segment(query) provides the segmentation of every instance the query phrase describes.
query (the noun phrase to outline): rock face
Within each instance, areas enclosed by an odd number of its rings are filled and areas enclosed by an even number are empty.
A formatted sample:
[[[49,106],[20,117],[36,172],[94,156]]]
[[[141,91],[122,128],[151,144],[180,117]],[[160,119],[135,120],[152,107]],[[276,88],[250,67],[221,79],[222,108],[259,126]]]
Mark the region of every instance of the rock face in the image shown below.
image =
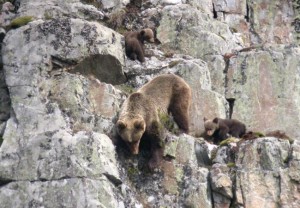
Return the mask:
[[[101,1],[57,0],[45,1],[26,0],[14,2],[15,10],[10,10],[1,31],[0,104],[0,195],[1,207],[112,207],[203,207],[207,208],[252,207],[275,207],[300,208],[300,132],[300,77],[299,48],[297,44],[297,3],[289,1],[211,0],[200,1],[194,0]],[[192,90],[192,103],[190,111],[190,134],[173,135],[171,128],[166,135],[164,157],[161,169],[150,172],[146,164],[150,154],[147,142],[142,140],[140,153],[137,157],[131,156],[125,146],[112,144],[117,138],[114,131],[114,124],[121,106],[126,96],[157,75],[165,73],[174,73],[184,78]],[[275,130],[283,130],[292,140],[287,140],[271,137],[244,140],[219,146],[210,144],[202,138],[204,116],[209,118],[218,117],[237,118],[246,124],[249,131],[265,132]],[[155,27],[159,44],[146,45],[146,62],[142,64],[125,58],[123,35],[106,26],[119,11],[127,12],[127,16],[118,15],[121,24],[125,23],[119,31],[131,28]],[[32,16],[32,21],[15,29],[7,27],[14,17]]]

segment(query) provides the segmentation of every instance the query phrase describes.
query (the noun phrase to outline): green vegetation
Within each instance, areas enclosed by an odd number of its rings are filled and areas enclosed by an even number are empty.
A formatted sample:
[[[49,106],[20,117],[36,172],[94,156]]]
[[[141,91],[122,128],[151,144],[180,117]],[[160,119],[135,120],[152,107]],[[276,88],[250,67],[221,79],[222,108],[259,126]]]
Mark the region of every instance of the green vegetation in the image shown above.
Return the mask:
[[[123,9],[117,9],[110,14],[109,19],[107,22],[108,26],[113,29],[122,34],[124,34],[126,31],[125,27],[124,29],[124,24],[123,24],[126,17],[126,11]]]
[[[216,158],[218,149],[216,148],[217,149],[213,149],[211,152],[211,160],[214,160]]]
[[[2,145],[3,141],[4,141],[2,136],[0,136],[0,147]]]
[[[23,26],[27,24],[33,20],[33,17],[31,16],[22,16],[24,17],[19,17],[12,20],[10,24],[10,27],[13,28],[17,28]]]
[[[181,64],[181,60],[174,60],[176,61],[171,61],[169,64],[169,68],[171,68],[179,64],[180,62]]]
[[[241,140],[238,140],[240,139],[233,137],[231,137],[225,140],[221,141],[219,145],[222,146],[228,145],[230,143],[236,143]]]
[[[45,20],[49,20],[53,19],[53,17],[50,13],[46,11],[44,14],[44,16]]]
[[[127,170],[127,173],[129,177],[132,177],[138,174],[139,172],[139,170],[138,169],[133,167],[129,167]]]
[[[123,92],[127,94],[131,94],[135,92],[136,90],[131,86],[124,84],[120,84],[122,85],[115,86]]]
[[[236,164],[232,162],[228,162],[230,163],[227,163],[227,167],[232,168],[236,166]]]
[[[253,132],[254,136],[258,137],[258,138],[262,137],[266,137],[265,136],[263,133],[259,132]]]
[[[158,114],[160,121],[163,126],[164,127],[169,131],[174,134],[177,134],[178,133],[178,129],[176,124],[175,123],[175,122],[172,117],[168,115],[169,114],[163,112],[159,112]]]

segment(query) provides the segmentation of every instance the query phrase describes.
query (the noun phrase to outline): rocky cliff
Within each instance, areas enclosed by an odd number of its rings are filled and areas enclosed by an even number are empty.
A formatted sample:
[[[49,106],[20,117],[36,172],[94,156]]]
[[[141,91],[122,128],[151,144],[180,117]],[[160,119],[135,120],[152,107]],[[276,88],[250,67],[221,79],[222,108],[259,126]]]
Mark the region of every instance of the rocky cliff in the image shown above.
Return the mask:
[[[110,207],[114,208],[137,207],[197,207],[201,208],[220,207],[278,207],[293,208],[300,207],[300,113],[300,92],[299,1],[279,0],[201,0],[113,0],[76,0],[58,1],[21,0],[3,4],[1,13],[0,124],[0,195],[1,207]],[[145,166],[150,151],[145,149],[136,157],[131,156],[126,149],[114,146],[112,142],[114,124],[121,106],[128,94],[159,74],[175,73],[184,78],[192,88],[191,131],[189,135],[168,133],[166,137],[165,159],[160,170],[149,172]],[[233,141],[217,146],[204,141],[200,136],[203,131],[203,116],[211,118],[216,116],[237,118],[245,123],[249,131],[265,133],[276,130],[285,131],[291,140],[260,136],[256,139]],[[125,56],[123,35],[125,31],[138,29],[150,26],[156,29],[156,44],[147,45],[146,63],[130,61]]]

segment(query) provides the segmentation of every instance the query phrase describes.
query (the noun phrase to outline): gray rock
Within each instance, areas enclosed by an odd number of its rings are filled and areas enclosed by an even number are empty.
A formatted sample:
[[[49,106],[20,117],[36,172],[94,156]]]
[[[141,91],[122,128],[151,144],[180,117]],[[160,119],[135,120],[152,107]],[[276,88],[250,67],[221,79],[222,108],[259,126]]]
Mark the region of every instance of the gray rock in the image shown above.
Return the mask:
[[[54,0],[47,1],[31,0],[20,0],[20,6],[18,10],[18,16],[22,17],[23,16],[31,16],[38,19],[44,19],[46,20],[66,17],[73,18],[77,18],[89,20],[100,20],[104,18],[104,14],[95,7],[91,5],[84,4],[79,0],[70,0],[66,1]]]
[[[114,208],[118,206],[118,201],[113,194],[113,190],[109,181],[105,178],[94,179],[82,178],[72,178],[68,179],[64,179],[49,181],[23,181],[13,182],[1,187],[0,192],[1,207],[66,207],[72,208],[77,207],[101,207]]]
[[[241,53],[235,58],[230,59],[227,79],[228,79],[227,91],[226,98],[235,98],[233,117],[246,123],[248,129],[254,131],[263,132],[275,130],[281,130],[287,133],[288,136],[295,139],[300,137],[300,132],[294,130],[300,128],[299,103],[300,87],[299,83],[300,78],[299,74],[299,55],[300,51],[298,47],[285,47],[281,45],[279,46],[268,47],[264,50],[255,51],[255,49],[249,52]]]

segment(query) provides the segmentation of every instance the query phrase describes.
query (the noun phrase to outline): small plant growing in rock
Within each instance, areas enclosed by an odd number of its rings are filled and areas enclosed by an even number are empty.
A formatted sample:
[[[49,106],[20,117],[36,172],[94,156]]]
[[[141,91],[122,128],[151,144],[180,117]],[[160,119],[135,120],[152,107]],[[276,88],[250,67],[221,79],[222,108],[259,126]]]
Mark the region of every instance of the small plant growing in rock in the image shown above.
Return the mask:
[[[27,24],[33,20],[33,17],[31,16],[22,16],[24,17],[19,17],[12,20],[9,26],[11,27],[9,28],[17,28],[23,26]]]
[[[233,137],[231,137],[225,140],[221,141],[219,145],[222,146],[228,145],[230,143],[236,143],[240,141],[240,139]]]
[[[50,20],[54,18],[53,17],[50,13],[46,12],[44,13],[44,17],[46,20]]]
[[[122,34],[123,32],[124,34],[126,30],[124,28],[124,20],[126,17],[126,11],[123,9],[119,9],[114,11],[113,11],[109,17],[109,20],[107,22],[108,26]]]
[[[227,167],[232,168],[233,168],[237,165],[236,164],[232,162],[228,162],[230,163],[227,163]]]
[[[212,150],[211,153],[211,160],[214,160],[216,158],[218,149],[216,148]]]
[[[171,61],[169,64],[169,68],[171,68],[179,64],[180,63],[182,62],[179,60],[174,60],[176,61]]]
[[[174,134],[180,133],[177,131],[179,130],[174,120],[173,121],[173,117],[170,116],[166,113],[159,112],[159,117],[160,121],[163,126],[164,127],[169,131]]]
[[[122,85],[118,85],[117,88],[118,88],[123,92],[127,94],[131,94],[135,92],[136,90],[131,86],[124,84],[120,84]]]

